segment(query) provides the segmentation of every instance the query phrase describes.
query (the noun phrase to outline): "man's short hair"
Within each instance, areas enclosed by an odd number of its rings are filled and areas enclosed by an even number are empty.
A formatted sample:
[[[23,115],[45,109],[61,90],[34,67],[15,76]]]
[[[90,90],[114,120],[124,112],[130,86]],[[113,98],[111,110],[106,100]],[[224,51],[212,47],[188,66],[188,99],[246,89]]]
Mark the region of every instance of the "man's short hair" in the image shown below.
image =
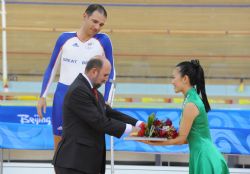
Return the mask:
[[[102,14],[107,18],[107,12],[103,6],[99,4],[92,4],[88,6],[85,12],[86,13],[90,16],[94,13],[93,12],[97,10],[98,12]]]
[[[89,60],[86,66],[85,71],[85,72],[89,72],[90,70],[94,68],[99,69],[101,69],[103,66],[103,61],[99,58],[93,58]]]

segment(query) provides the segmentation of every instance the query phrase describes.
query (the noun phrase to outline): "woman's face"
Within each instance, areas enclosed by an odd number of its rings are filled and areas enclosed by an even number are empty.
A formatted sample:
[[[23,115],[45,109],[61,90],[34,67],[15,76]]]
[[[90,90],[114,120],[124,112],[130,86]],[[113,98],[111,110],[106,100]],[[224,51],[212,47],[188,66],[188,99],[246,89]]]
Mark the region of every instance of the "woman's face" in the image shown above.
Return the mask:
[[[183,77],[181,77],[181,75],[179,71],[180,70],[179,67],[176,67],[173,71],[173,78],[171,83],[173,84],[175,92],[178,93],[183,91],[184,84],[183,81]]]

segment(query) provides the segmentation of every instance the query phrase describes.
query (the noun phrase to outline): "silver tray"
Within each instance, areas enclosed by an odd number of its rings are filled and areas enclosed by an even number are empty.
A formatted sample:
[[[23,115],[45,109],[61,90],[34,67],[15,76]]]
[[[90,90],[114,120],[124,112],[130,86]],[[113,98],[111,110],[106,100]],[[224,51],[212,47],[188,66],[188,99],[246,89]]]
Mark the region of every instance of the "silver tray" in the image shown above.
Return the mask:
[[[150,141],[168,141],[168,139],[167,138],[163,138],[151,137],[140,137],[132,136],[128,136],[123,139],[125,140],[133,140],[137,141],[141,140]]]

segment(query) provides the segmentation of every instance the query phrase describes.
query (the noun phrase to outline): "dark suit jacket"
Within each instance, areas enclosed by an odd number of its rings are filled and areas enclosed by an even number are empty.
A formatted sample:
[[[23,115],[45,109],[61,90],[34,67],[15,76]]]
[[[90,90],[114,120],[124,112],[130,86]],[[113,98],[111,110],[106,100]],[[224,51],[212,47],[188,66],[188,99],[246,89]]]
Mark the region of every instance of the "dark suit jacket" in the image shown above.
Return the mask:
[[[54,166],[75,169],[90,174],[104,174],[105,172],[106,153],[105,142],[105,134],[108,134],[120,138],[124,132],[126,127],[125,123],[136,125],[137,120],[131,117],[112,109],[110,106],[106,105],[102,94],[98,91],[99,99],[97,101],[86,78],[81,73],[78,76],[69,88],[64,100],[63,111],[63,133],[61,142],[59,144],[54,156],[53,162]]]

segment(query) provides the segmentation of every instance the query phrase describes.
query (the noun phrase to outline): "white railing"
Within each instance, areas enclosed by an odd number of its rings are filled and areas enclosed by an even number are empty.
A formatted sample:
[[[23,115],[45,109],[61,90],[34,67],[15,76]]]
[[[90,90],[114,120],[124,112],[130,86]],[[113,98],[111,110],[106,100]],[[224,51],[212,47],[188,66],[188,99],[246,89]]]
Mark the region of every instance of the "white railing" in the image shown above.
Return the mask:
[[[7,70],[7,56],[6,33],[6,13],[5,0],[1,0],[1,8],[2,24],[2,53],[3,73],[3,87],[4,91],[8,91]],[[0,148],[0,174],[3,174],[3,149]]]
[[[3,88],[4,92],[8,92],[8,80],[7,76],[8,78],[7,63],[7,41],[6,36],[7,38],[6,29],[6,9],[5,0],[1,0],[1,8],[2,24],[2,61],[3,77],[2,75],[3,79]]]

